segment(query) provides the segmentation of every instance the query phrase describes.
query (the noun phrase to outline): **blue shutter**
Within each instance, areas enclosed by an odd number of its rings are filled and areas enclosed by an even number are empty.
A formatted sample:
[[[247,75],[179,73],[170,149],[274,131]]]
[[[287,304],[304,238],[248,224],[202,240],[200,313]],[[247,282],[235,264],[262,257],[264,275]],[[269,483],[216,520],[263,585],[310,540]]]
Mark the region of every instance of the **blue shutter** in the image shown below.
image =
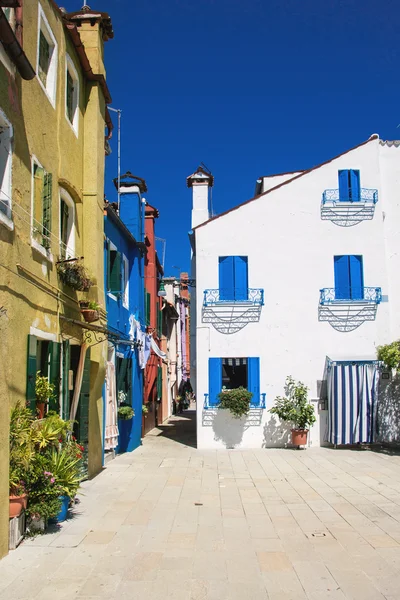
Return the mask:
[[[233,256],[234,262],[234,270],[235,292],[235,300],[244,301],[248,299],[248,256]]]
[[[350,199],[353,201],[360,201],[360,174],[359,170],[350,170]]]
[[[225,257],[219,257],[219,299],[227,301],[234,300],[234,256],[227,256]]]
[[[350,281],[349,262],[349,258],[346,254],[345,256],[334,256],[334,266],[335,288],[335,299],[350,299]]]
[[[351,299],[356,300],[363,299],[363,271],[362,256],[349,256],[350,274],[350,295]]]
[[[222,387],[222,358],[209,358],[209,406],[216,406],[219,402],[218,395],[221,391]]]
[[[339,200],[343,202],[348,202],[350,198],[349,181],[349,170],[339,170]]]
[[[260,402],[260,361],[259,357],[247,358],[248,364],[248,390],[254,394],[251,400],[251,404],[255,406],[259,406]]]

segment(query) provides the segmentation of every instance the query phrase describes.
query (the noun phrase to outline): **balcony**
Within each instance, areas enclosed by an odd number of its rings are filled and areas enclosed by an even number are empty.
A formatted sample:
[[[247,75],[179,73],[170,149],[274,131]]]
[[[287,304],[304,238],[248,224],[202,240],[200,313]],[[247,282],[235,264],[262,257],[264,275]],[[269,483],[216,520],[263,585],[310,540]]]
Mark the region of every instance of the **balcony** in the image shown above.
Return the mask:
[[[355,200],[350,198],[346,201],[341,200],[339,196],[339,189],[328,189],[323,192],[321,206],[321,220],[329,220],[336,225],[344,227],[351,227],[365,220],[372,220],[374,216],[375,206],[378,201],[378,189],[361,188],[360,191],[359,199]]]
[[[359,293],[348,294],[359,297],[346,298],[334,288],[324,288],[320,290],[320,296],[318,314],[319,321],[324,322],[328,322],[336,330],[342,332],[347,332],[355,330],[366,321],[375,321],[377,309],[382,300],[382,291],[380,287],[365,287],[356,291]]]
[[[212,324],[215,329],[221,333],[226,334],[233,334],[244,328],[249,323],[259,322],[262,308],[264,304],[264,289],[249,288],[242,290],[236,290],[232,295],[232,290],[216,289],[205,289],[202,310],[202,322]],[[233,294],[234,298],[230,298]]]
[[[249,288],[246,290],[236,290],[234,294],[235,298],[230,298],[231,290],[217,289],[206,289],[204,292],[204,299],[203,306],[212,306],[218,304],[241,304],[248,305],[263,306],[264,302],[264,289]]]

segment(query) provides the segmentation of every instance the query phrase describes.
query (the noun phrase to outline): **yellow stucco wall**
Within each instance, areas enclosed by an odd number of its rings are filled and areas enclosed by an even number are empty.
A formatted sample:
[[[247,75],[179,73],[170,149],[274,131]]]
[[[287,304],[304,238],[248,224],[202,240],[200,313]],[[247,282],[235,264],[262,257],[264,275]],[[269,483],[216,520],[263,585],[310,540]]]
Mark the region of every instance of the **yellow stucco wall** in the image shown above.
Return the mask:
[[[27,337],[33,327],[47,334],[52,334],[58,342],[67,333],[81,343],[83,331],[80,327],[69,325],[67,331],[59,317],[63,314],[70,318],[80,320],[77,293],[59,283],[56,266],[59,254],[59,181],[72,193],[76,209],[76,256],[84,256],[84,263],[97,283],[89,292],[89,296],[104,306],[103,239],[104,156],[104,98],[100,87],[84,80],[77,55],[62,22],[61,16],[48,0],[42,0],[41,5],[58,44],[57,90],[55,109],[51,104],[37,77],[30,81],[23,81],[18,74],[12,75],[0,62],[0,108],[13,127],[14,139],[12,170],[13,232],[0,223],[0,304],[7,312],[0,317],[0,333],[3,339],[0,348],[0,558],[8,550],[8,439],[10,406],[18,400],[25,399],[26,389]],[[52,261],[32,247],[30,222],[32,189],[31,161],[33,155],[53,177],[52,210]],[[89,475],[97,474],[102,465],[102,388],[104,380],[106,344],[95,345],[91,351],[91,381],[89,419]],[[66,52],[71,57],[79,76],[79,122],[78,137],[65,117],[65,94]],[[38,32],[38,1],[24,2],[24,51],[36,71]],[[99,34],[99,24],[89,24],[83,24],[81,31],[82,41],[90,46],[89,57],[93,62],[93,72],[104,72],[102,61],[103,43]]]

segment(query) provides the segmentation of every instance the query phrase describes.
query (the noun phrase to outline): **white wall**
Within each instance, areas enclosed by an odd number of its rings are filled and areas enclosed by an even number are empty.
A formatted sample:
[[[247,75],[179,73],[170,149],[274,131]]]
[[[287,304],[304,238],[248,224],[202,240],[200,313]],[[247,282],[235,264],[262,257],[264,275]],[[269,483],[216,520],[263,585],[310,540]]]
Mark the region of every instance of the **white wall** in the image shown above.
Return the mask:
[[[295,177],[301,173],[301,171],[291,173],[287,173],[279,175],[264,177],[262,179],[262,193],[263,193],[284,182]]]
[[[260,391],[267,393],[267,409],[271,408],[277,395],[282,395],[285,378],[289,374],[305,383],[310,389],[310,399],[317,399],[317,381],[323,378],[326,356],[375,357],[376,346],[400,337],[399,276],[399,245],[400,209],[398,195],[400,172],[400,148],[383,146],[376,139],[220,218],[196,230],[196,302],[197,306],[196,377],[198,444],[199,448],[217,448],[227,446],[226,431],[242,447],[257,447],[282,444],[282,435],[271,423],[271,415],[264,409],[260,425],[243,428],[223,411],[217,411],[214,420],[203,412],[204,394],[208,393],[208,357],[240,357],[259,356],[261,373]],[[204,288],[218,288],[218,257],[224,255],[248,255],[249,287],[264,288],[265,300],[259,323],[250,323],[236,334],[224,335],[202,322],[201,313]],[[334,271],[333,256],[341,254],[362,254],[364,261],[364,286],[382,286],[382,293],[389,296],[389,302],[380,304],[375,321],[363,323],[357,330],[345,333],[333,329],[329,323],[318,321],[319,289],[334,286]],[[338,188],[338,169],[360,169],[361,187],[378,188],[379,198],[373,220],[346,228],[321,220],[320,208],[322,192],[328,188]],[[319,426],[314,427],[311,436],[311,445],[318,445],[325,432],[326,413]]]

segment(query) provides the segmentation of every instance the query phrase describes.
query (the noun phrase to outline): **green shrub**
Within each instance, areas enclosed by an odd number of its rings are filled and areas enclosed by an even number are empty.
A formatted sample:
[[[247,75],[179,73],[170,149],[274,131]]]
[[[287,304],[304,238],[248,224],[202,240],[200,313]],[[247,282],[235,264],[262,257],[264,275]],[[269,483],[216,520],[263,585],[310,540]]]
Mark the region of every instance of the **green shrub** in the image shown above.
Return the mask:
[[[275,405],[269,412],[278,416],[280,420],[293,423],[295,429],[305,429],[314,424],[316,420],[313,407],[308,401],[308,389],[301,381],[297,382],[289,375],[286,379],[285,389],[286,397],[277,397],[275,400]]]
[[[128,406],[120,406],[118,409],[118,418],[122,420],[131,420],[135,414],[135,413],[132,407]]]
[[[378,346],[377,351],[377,356],[378,360],[383,362],[386,367],[390,369],[398,369],[400,362],[400,340],[384,345]]]
[[[235,418],[240,418],[243,416],[248,414],[250,409],[250,403],[253,396],[253,393],[242,387],[230,390],[223,390],[218,394],[218,398],[220,401],[219,407],[222,409],[228,409]]]

